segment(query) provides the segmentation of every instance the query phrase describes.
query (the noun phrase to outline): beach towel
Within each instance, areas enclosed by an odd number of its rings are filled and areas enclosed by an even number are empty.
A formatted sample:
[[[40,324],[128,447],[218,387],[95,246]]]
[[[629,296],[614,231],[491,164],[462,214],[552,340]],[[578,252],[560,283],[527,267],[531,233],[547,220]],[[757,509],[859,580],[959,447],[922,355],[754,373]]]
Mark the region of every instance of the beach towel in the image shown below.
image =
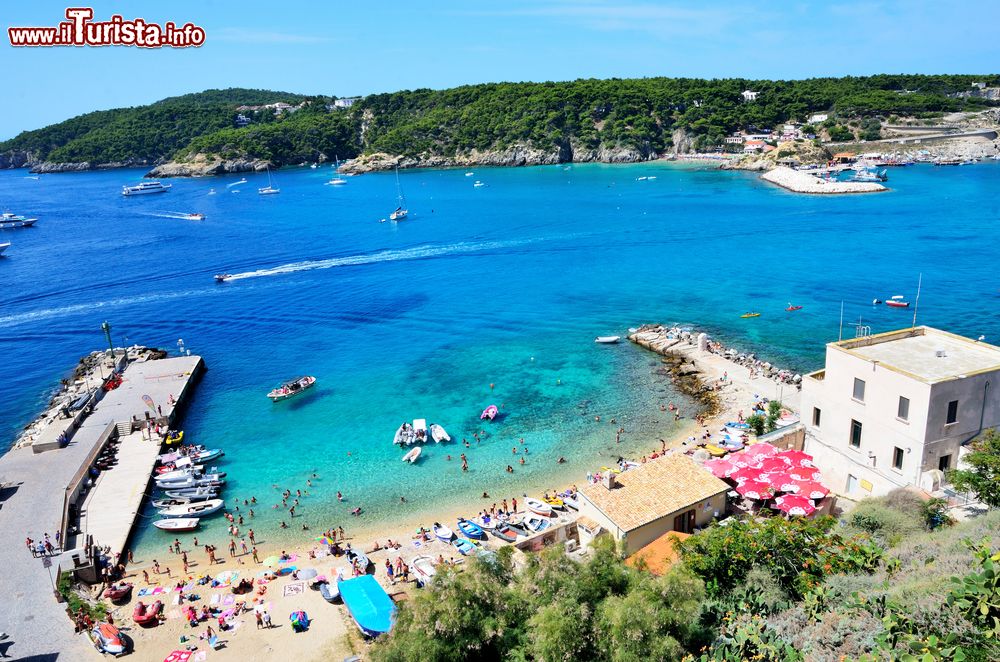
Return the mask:
[[[231,594],[230,595],[226,595],[222,602],[223,605],[230,606],[235,604],[236,600],[236,596]]]
[[[164,662],[188,662],[192,658],[193,654],[191,651],[183,651],[175,650],[168,655],[164,660]]]
[[[159,586],[157,586],[152,590],[151,595],[157,595],[163,593],[167,592],[166,591],[163,587]]]
[[[194,655],[192,659],[193,662],[205,662],[207,659],[207,651],[198,650]]]
[[[172,604],[175,605],[180,605],[182,598],[183,597],[179,594],[174,596],[173,595]]]
[[[176,609],[174,609],[167,612],[166,617],[169,619],[176,619],[180,617],[180,611]]]
[[[213,594],[210,600],[210,604],[213,605],[217,605],[220,603],[222,596],[219,594]]]
[[[288,555],[288,558],[280,562],[283,563],[289,563],[293,562],[297,560],[297,554],[292,554]]]
[[[137,594],[137,597],[144,597],[152,594],[153,587],[148,587],[148,586],[140,589]]]
[[[283,596],[287,597],[290,596],[301,595],[304,591],[304,582],[297,582],[285,586],[283,590]]]

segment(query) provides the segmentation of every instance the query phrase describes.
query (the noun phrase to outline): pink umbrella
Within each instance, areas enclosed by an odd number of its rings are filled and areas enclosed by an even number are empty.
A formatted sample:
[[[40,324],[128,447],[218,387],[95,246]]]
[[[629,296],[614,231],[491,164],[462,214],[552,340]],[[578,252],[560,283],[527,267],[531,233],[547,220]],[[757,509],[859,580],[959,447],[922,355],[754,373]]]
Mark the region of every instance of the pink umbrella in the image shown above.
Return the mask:
[[[766,457],[761,460],[760,466],[761,470],[768,473],[773,472],[782,472],[787,471],[792,467],[779,457]]]
[[[819,483],[810,481],[806,481],[804,482],[799,482],[798,485],[797,495],[812,499],[820,499],[824,497],[829,493],[829,489]]]
[[[815,469],[807,467],[791,467],[788,471],[792,478],[800,482],[817,481],[821,480],[821,475],[819,471]]]
[[[777,454],[778,450],[772,445],[766,442],[758,442],[747,447],[743,452],[749,456],[761,458],[773,456]]]
[[[794,492],[798,491],[799,486],[788,472],[774,472],[767,475],[765,480],[778,491],[787,492]]]
[[[767,483],[760,481],[747,481],[737,486],[736,491],[744,497],[756,500],[765,500],[770,499],[773,495],[773,488]]]
[[[706,461],[703,466],[718,478],[722,478],[735,469],[734,465],[725,458],[719,458]]]
[[[760,469],[756,468],[744,467],[730,474],[729,478],[736,481],[738,483],[744,483],[750,481],[764,481],[764,476]]]
[[[797,495],[783,495],[776,498],[774,502],[778,509],[789,515],[806,516],[813,514],[817,509],[807,497]]]
[[[757,459],[751,456],[746,455],[744,452],[731,453],[727,458],[735,467],[740,468],[748,467],[757,464]]]
[[[814,467],[813,458],[810,454],[797,450],[788,450],[780,453],[778,456],[784,458],[793,465],[807,467]]]

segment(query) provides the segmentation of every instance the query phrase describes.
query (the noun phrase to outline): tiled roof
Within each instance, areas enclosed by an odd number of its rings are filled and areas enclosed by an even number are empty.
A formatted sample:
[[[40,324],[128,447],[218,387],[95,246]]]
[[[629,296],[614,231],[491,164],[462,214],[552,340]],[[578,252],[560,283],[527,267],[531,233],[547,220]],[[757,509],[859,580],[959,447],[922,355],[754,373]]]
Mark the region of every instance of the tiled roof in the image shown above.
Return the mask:
[[[616,475],[617,486],[610,491],[600,483],[584,486],[579,492],[590,503],[614,522],[616,526],[625,531],[630,531],[650,522],[730,490],[729,486],[686,456],[679,454],[670,454]]]

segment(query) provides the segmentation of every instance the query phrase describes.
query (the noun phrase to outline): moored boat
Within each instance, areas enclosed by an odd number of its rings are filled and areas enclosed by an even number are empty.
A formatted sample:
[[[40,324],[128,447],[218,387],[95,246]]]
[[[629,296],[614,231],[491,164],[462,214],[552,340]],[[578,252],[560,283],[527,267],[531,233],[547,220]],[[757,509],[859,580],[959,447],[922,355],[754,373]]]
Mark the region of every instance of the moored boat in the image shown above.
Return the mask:
[[[136,624],[145,626],[158,623],[160,614],[164,603],[158,600],[147,606],[142,600],[137,603],[133,611],[133,620]]]
[[[175,499],[188,499],[191,501],[196,501],[214,498],[218,495],[218,487],[214,486],[193,486],[195,487],[166,489],[164,493],[168,498]]]
[[[174,532],[181,532],[192,531],[198,527],[200,520],[197,518],[171,518],[154,521],[153,526],[162,530]]]
[[[467,555],[475,550],[475,545],[467,539],[462,538],[458,538],[452,541],[452,545],[463,555]]]
[[[319,587],[319,591],[321,595],[327,602],[332,603],[340,597],[339,581],[335,581],[332,583],[322,582]]]
[[[415,463],[420,456],[422,449],[420,446],[416,446],[409,451],[403,456],[402,461],[406,462]]]
[[[91,636],[95,646],[99,652],[117,656],[125,655],[128,651],[129,645],[128,639],[123,635],[118,627],[110,623],[98,623],[91,632]]]
[[[451,529],[436,522],[435,522],[432,528],[432,531],[436,538],[445,542],[449,542],[454,538],[454,534]]]
[[[211,499],[203,501],[172,506],[158,511],[159,516],[166,518],[179,518],[202,517],[218,512],[224,507],[224,501],[221,499]]]
[[[429,431],[432,439],[437,443],[451,441],[451,438],[443,427],[437,424],[431,424],[429,427]]]
[[[420,585],[425,586],[431,581],[436,574],[436,568],[432,559],[430,556],[417,556],[412,559],[410,563],[410,567]]]
[[[267,395],[274,403],[283,400],[293,397],[314,386],[316,382],[316,378],[312,376],[303,376],[285,382],[279,386],[271,390]]]
[[[477,524],[464,518],[459,518],[457,521],[457,525],[462,534],[468,538],[480,540],[485,539],[486,535],[482,528]]]
[[[909,307],[909,302],[905,301],[903,295],[895,295],[884,301],[886,305],[890,307],[903,308]]]
[[[498,409],[496,405],[490,404],[481,414],[481,420],[494,420],[498,413]]]
[[[535,514],[530,514],[525,516],[523,523],[526,528],[531,532],[536,533],[545,529],[549,526],[549,522],[547,519]]]
[[[602,344],[614,344],[619,342],[620,336],[614,335],[616,336],[599,336],[595,338],[595,343]]]
[[[387,633],[391,629],[396,608],[392,600],[386,592],[372,576],[367,575],[338,581],[339,592],[344,603],[359,629],[365,636],[374,637]]]
[[[517,535],[511,527],[503,523],[501,523],[488,531],[493,535],[499,539],[509,543],[516,542]]]
[[[166,193],[171,188],[171,184],[165,185],[158,181],[152,181],[148,182],[143,182],[134,186],[122,186],[122,194],[126,196],[130,196],[160,193]]]
[[[565,504],[563,500],[558,497],[546,496],[541,500],[553,508],[565,509]]]
[[[408,212],[405,200],[399,180],[398,167],[397,167],[395,172],[396,176],[397,198],[398,204],[396,209],[389,216],[390,220],[395,221],[405,220],[408,216]]]
[[[553,512],[552,506],[545,502],[531,497],[527,497],[524,502],[528,510],[538,515],[546,516],[551,516]]]

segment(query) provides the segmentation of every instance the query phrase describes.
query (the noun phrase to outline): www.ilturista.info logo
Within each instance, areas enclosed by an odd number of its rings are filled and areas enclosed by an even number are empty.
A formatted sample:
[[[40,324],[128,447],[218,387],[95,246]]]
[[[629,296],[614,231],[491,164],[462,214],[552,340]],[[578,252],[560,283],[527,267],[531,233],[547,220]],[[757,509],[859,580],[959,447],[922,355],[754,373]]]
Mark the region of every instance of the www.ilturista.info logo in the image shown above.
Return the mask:
[[[189,22],[180,27],[170,21],[162,25],[145,21],[142,17],[127,21],[120,15],[114,15],[107,21],[93,21],[93,8],[72,7],[65,10],[66,20],[53,27],[9,27],[7,31],[11,45],[17,47],[86,46],[133,46],[145,48],[169,47],[174,48],[199,47],[204,43],[206,37],[204,29]]]

